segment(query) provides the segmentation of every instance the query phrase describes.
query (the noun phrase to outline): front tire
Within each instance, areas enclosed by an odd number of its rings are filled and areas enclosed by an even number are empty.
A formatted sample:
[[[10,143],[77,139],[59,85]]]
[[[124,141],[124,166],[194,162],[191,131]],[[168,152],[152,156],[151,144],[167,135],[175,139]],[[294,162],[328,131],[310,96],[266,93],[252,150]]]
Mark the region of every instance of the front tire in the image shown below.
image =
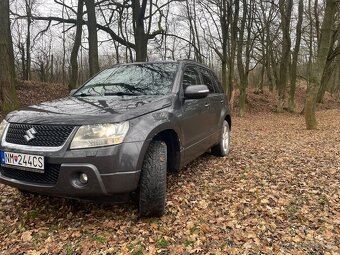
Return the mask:
[[[151,142],[145,156],[143,163],[140,180],[139,189],[139,217],[161,217],[164,213],[165,209],[166,191],[167,158],[167,147],[164,141],[156,141]]]
[[[222,126],[222,134],[220,139],[219,144],[215,145],[211,150],[212,154],[219,157],[223,157],[228,155],[230,150],[230,129],[229,124],[225,119]]]

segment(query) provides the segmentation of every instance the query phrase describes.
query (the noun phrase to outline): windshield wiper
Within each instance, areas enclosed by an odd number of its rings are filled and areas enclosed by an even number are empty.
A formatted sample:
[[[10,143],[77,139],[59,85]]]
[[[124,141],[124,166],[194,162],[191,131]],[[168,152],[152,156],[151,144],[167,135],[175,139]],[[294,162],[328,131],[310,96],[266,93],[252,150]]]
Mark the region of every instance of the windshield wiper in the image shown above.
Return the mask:
[[[108,96],[137,96],[146,94],[144,89],[136,87],[132,85],[125,83],[97,83],[83,88],[83,91],[87,91],[87,93],[83,92],[79,94],[75,95],[76,96],[82,97],[97,96],[103,96],[101,95]],[[105,88],[110,86],[113,86],[120,87],[124,88],[125,92],[110,92]],[[95,88],[99,88],[97,87],[102,87],[101,92],[95,90]],[[89,92],[92,91],[99,95],[92,95],[94,94]],[[104,89],[104,94],[103,92]]]
[[[140,93],[126,92],[106,92],[105,91],[104,96],[137,96],[144,95]]]
[[[133,93],[134,91],[142,93],[143,91],[143,89],[141,88],[139,88],[127,83],[96,83],[98,84],[94,84],[87,86],[89,87],[84,87],[84,89],[90,89],[94,90],[94,88],[99,87],[103,87],[105,91],[106,86],[107,87],[113,86],[120,87],[121,87],[127,90],[132,92]]]

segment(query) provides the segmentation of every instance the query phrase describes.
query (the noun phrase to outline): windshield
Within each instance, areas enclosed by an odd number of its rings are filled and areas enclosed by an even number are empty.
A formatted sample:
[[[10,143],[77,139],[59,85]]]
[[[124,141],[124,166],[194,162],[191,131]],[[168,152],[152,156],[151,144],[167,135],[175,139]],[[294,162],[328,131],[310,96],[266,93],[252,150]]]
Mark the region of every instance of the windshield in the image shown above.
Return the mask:
[[[177,68],[177,63],[154,63],[152,64],[142,64],[122,65],[107,69],[95,76],[77,91],[74,96],[121,96],[155,95],[165,95],[171,92]]]

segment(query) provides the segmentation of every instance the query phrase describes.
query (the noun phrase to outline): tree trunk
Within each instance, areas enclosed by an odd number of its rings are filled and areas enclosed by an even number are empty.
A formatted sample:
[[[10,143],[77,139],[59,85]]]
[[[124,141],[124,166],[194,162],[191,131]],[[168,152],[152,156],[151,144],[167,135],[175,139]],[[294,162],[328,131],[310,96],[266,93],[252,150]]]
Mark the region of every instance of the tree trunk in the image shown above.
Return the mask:
[[[337,8],[336,4],[336,0],[326,0],[326,5],[324,19],[322,24],[321,33],[321,38],[319,50],[317,60],[312,72],[310,76],[310,82],[305,103],[304,111],[306,126],[307,130],[313,130],[317,128],[317,122],[315,112],[316,108],[316,104],[317,94],[319,90],[320,85],[322,76],[324,71],[329,51],[331,45],[332,35],[332,29],[334,25],[335,21],[335,16]]]
[[[98,51],[98,40],[97,29],[97,25],[94,0],[85,0],[86,8],[87,8],[88,22],[87,24],[89,36],[89,62],[90,76],[92,76],[97,73],[99,72]]]
[[[317,97],[317,103],[322,103],[324,95],[325,95],[328,85],[334,71],[336,66],[334,62],[330,62],[332,63],[326,64],[321,80],[320,86]]]
[[[116,58],[116,63],[119,64],[120,62],[120,57],[119,48],[119,44],[115,42],[114,43],[115,52]]]
[[[226,60],[222,60],[221,67],[222,65],[222,71],[221,69],[222,75],[222,86],[225,92],[228,96],[229,102],[230,100],[230,96],[231,92],[229,92],[229,90],[227,86],[227,64]]]
[[[76,33],[75,38],[74,44],[72,50],[70,59],[71,65],[71,74],[69,86],[70,91],[78,86],[78,55],[79,49],[81,45],[82,33],[82,29],[83,9],[83,0],[78,0],[77,17]]]
[[[243,62],[243,50],[244,46],[243,44],[247,14],[248,14],[247,5],[245,0],[243,0],[243,15],[241,20],[241,24],[239,32],[238,42],[237,49],[237,63],[240,80],[239,89],[240,90],[239,107],[240,107],[239,112],[240,117],[243,117],[245,113],[246,109],[246,89],[247,85],[246,70],[245,66]],[[239,13],[239,5],[238,1],[236,1],[235,6],[235,13]]]
[[[54,56],[52,53],[51,57],[51,61],[50,76],[50,81],[53,82],[54,82]]]
[[[244,116],[246,109],[246,90],[248,86],[248,80],[250,69],[250,64],[252,45],[252,41],[251,34],[254,16],[254,12],[253,12],[255,5],[255,1],[249,1],[249,5],[247,0],[242,0],[243,6],[242,13],[243,15],[241,21],[239,33],[237,55],[237,62],[240,80],[240,86],[239,84],[240,90],[240,117]],[[235,3],[235,13],[239,11],[239,5]]]
[[[258,84],[258,88],[257,92],[260,94],[263,94],[263,87],[264,79],[265,67],[263,64],[261,67],[260,76],[260,80]]]
[[[31,39],[31,25],[32,21],[31,2],[30,0],[26,0],[25,5],[26,3],[27,22],[27,29],[26,48],[26,71],[24,79],[27,80],[31,80]]]
[[[63,22],[63,26],[62,41],[63,52],[62,59],[62,84],[65,84],[66,80],[66,35],[65,22]],[[65,10],[65,6],[63,6],[62,9],[62,17],[64,20]],[[66,0],[63,0],[63,4],[65,1]]]
[[[200,63],[203,63],[203,60],[201,50],[201,46],[199,34],[197,26],[197,22],[198,18],[196,12],[196,0],[191,1],[191,3],[193,6],[193,24],[194,36],[196,36],[196,42],[197,46],[195,48],[196,61]]]
[[[332,40],[326,63],[324,71],[322,76],[321,83],[318,93],[317,99],[317,103],[322,103],[325,93],[328,87],[331,76],[332,76],[337,64],[337,59],[340,54],[340,42],[339,44],[340,36],[340,23],[337,28],[334,32],[332,38]]]
[[[314,3],[314,12],[316,33],[318,48],[319,51],[320,43],[321,36],[320,27],[320,23],[318,10],[319,4],[319,0],[315,0]]]
[[[148,35],[145,34],[144,20],[146,8],[147,0],[143,0],[141,6],[139,0],[132,0],[133,14],[133,24],[135,43],[136,61],[139,62],[143,62],[147,60],[147,51]]]
[[[229,0],[225,2],[227,2],[228,22],[232,23],[231,27],[230,44],[229,59],[228,86],[228,98],[231,103],[233,102],[234,89],[235,73],[235,61],[236,57],[237,41],[238,21],[239,13],[235,11],[235,16],[233,20],[232,14],[233,10],[232,9],[232,5]],[[227,34],[224,40],[227,40],[228,35]],[[231,104],[231,107],[233,107],[233,104]]]
[[[308,57],[309,55],[308,62],[307,70],[308,80],[308,85],[309,87],[310,80],[310,76],[312,72],[313,53],[314,32],[314,29],[312,19],[313,21],[312,12],[312,5],[311,1],[313,0],[308,0],[308,11],[309,15],[308,15],[310,23],[309,26],[309,37],[308,46],[309,52]],[[303,110],[303,115],[304,113],[304,108]]]
[[[16,78],[15,60],[14,51],[13,46],[11,30],[10,25],[10,19],[8,19],[8,25],[9,25],[7,37],[8,43],[9,64],[10,72],[14,80],[14,87],[16,87],[16,82],[17,76]],[[2,34],[4,35],[6,34],[1,32],[0,35]],[[1,83],[0,81],[0,85],[1,87]],[[1,59],[1,54],[0,57]],[[1,23],[0,25],[1,27]],[[9,10],[9,7],[8,8]],[[19,106],[19,103],[18,104]]]
[[[264,53],[263,58],[264,56],[264,61],[266,76],[268,81],[268,85],[270,92],[273,92],[274,88],[274,82],[275,78],[274,78],[272,69],[276,67],[271,65],[271,59],[273,48],[273,41],[271,33],[271,26],[272,26],[270,21],[272,18],[272,11],[273,5],[271,5],[270,9],[268,14],[268,9],[263,1],[261,1],[260,5],[261,11],[262,9],[263,21],[263,25],[262,23],[263,29],[262,44],[264,45],[263,49]]]
[[[244,117],[246,109],[246,90],[244,86],[242,86],[240,87],[240,91],[239,106],[240,104],[239,115],[240,117]]]
[[[275,78],[273,73],[273,69],[277,67],[271,65],[272,59],[271,60],[272,54],[272,43],[270,39],[270,31],[269,24],[267,29],[266,27],[266,55],[265,60],[266,70],[268,81],[269,84],[268,84],[270,92],[272,92],[274,91],[275,83]]]
[[[221,1],[220,12],[220,21],[222,36],[221,40],[222,48],[222,56],[221,60],[222,74],[222,88],[223,86],[225,92],[228,96],[229,102],[232,91],[232,84],[231,84],[227,82],[227,56],[228,52],[227,51],[227,38],[228,34],[227,15],[227,9],[226,0]]]
[[[0,89],[1,111],[6,113],[15,109],[19,106],[16,94],[15,85],[15,79],[14,56],[13,52],[12,39],[10,30],[9,9],[9,0],[0,0],[0,63]]]
[[[26,71],[26,58],[25,47],[23,43],[19,43],[18,48],[19,51],[21,55],[21,61],[22,77],[20,77],[24,80],[25,79]]]
[[[280,0],[279,5],[282,20],[281,25],[283,35],[282,44],[282,53],[280,63],[280,71],[278,87],[278,91],[279,101],[277,111],[279,112],[283,112],[284,103],[287,84],[288,72],[288,64],[289,60],[291,43],[290,34],[290,25],[293,2],[292,0],[284,1],[286,0]]]
[[[289,111],[294,113],[295,109],[295,101],[296,81],[298,59],[301,41],[302,29],[303,15],[304,7],[303,0],[299,0],[298,17],[298,21],[296,31],[296,39],[295,46],[293,54],[293,59],[291,69],[291,81],[289,95]]]
[[[336,71],[334,74],[334,81],[333,85],[331,89],[332,96],[336,96],[334,97],[338,99],[336,100],[340,100],[340,58],[338,58],[338,61]]]
[[[147,59],[147,45],[148,39],[147,41],[146,36],[144,31],[144,27],[138,26],[136,29],[135,33],[135,37],[136,43],[135,42],[136,60],[138,62],[145,62]]]

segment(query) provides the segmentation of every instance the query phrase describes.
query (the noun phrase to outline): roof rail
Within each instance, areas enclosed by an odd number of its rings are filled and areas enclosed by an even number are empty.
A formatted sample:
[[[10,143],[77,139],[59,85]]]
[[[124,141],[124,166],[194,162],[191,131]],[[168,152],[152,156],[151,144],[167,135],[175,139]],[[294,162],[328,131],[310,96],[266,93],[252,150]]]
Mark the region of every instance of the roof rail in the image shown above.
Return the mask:
[[[177,61],[188,61],[198,63],[200,62],[195,61],[197,60],[189,59],[180,59]]]

